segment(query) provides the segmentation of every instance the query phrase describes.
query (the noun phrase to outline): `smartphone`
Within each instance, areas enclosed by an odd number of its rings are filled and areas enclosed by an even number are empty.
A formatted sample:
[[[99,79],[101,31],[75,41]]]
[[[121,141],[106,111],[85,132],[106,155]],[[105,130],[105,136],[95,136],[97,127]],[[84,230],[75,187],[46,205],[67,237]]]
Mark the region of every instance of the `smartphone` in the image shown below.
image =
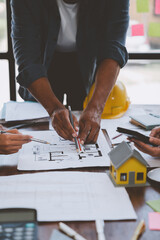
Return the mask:
[[[35,209],[21,208],[9,208],[5,209],[0,209],[0,239],[4,239],[11,240],[15,239],[20,240],[36,240],[38,239],[37,234],[37,225],[38,227],[37,220],[37,213]]]
[[[129,137],[132,138],[134,138],[143,142],[150,145],[157,147],[159,145],[157,145],[150,143],[149,138],[149,137],[136,131],[124,128],[118,127],[117,126],[117,131],[120,133],[124,134]]]

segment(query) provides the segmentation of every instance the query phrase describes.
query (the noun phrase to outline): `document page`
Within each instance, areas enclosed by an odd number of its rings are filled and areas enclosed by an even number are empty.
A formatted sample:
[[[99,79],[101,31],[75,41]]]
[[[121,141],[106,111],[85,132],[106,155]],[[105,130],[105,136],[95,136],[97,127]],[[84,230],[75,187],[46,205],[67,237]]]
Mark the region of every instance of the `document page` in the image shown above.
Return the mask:
[[[51,144],[45,144],[34,142],[33,141],[29,143],[24,145],[20,153],[18,163],[18,170],[38,170],[61,169],[74,168],[89,167],[106,167],[110,165],[110,160],[108,154],[110,150],[102,131],[100,131],[98,139],[96,144],[90,144],[84,145],[84,151],[79,154],[77,153],[75,143],[70,141],[65,140],[58,135],[55,130],[50,131],[40,131],[24,132],[36,138],[44,140],[49,142]]]
[[[11,101],[7,103],[6,102],[5,109],[5,121],[17,121],[26,120],[42,118],[49,117],[49,116],[47,112],[40,103],[34,102],[17,102]]]
[[[23,208],[35,208],[38,212],[38,221],[86,221],[100,219],[109,220],[113,220],[136,219],[136,215],[125,188],[121,187],[115,188],[106,173],[71,172],[48,172],[44,173],[39,173],[27,174],[3,177],[0,177],[0,208],[10,208],[14,207]]]

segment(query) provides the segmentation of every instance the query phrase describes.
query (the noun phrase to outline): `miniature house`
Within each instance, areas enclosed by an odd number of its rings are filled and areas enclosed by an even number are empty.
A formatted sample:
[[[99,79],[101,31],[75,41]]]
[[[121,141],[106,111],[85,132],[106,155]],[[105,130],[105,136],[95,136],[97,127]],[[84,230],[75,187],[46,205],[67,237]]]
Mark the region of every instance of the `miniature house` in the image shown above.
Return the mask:
[[[146,183],[147,168],[148,164],[147,163],[144,159],[139,152],[134,149],[133,149],[125,142],[123,142],[120,144],[109,153],[110,161],[111,159],[110,175],[115,184],[125,185],[129,185],[142,184]]]

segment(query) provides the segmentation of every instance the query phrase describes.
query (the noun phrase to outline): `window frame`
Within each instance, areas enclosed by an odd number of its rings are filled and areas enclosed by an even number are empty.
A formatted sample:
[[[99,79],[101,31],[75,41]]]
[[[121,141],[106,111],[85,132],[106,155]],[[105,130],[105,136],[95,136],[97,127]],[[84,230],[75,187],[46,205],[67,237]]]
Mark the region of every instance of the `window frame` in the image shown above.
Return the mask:
[[[8,51],[4,53],[1,53],[0,51],[0,60],[8,60],[9,72],[9,77],[10,95],[10,100],[16,101],[16,83],[15,78],[16,80],[15,71],[15,62],[13,54],[11,36],[10,38],[11,28],[11,15],[10,0],[6,0],[6,7],[7,25],[7,33]],[[160,54],[159,52],[149,53],[145,52],[147,53],[129,53],[129,60],[151,60],[160,60]]]
[[[144,181],[144,176],[145,176],[144,172],[137,172],[137,175],[136,180],[139,181]],[[143,176],[143,177],[142,178],[142,176]]]
[[[126,182],[127,180],[127,173],[125,172],[121,172],[120,175],[120,181],[122,182]]]
[[[6,5],[7,27],[7,35],[8,51],[3,53],[0,52],[0,60],[8,60],[9,72],[9,77],[10,95],[10,100],[16,101],[16,90],[15,73],[15,63],[13,53],[12,47],[12,43],[10,35],[11,31],[11,15],[10,0],[6,0]]]

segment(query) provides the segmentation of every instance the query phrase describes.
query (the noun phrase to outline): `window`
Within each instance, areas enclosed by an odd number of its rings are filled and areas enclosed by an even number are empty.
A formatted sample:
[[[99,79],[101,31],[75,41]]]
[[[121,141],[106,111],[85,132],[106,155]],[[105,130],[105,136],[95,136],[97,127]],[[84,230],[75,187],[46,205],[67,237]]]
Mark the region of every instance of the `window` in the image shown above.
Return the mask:
[[[116,180],[117,175],[116,170],[114,170],[114,177]]]
[[[7,43],[7,21],[6,8],[6,4],[4,0],[0,0],[0,52],[7,52],[8,48]]]
[[[127,181],[127,173],[121,173],[120,176],[120,181]]]
[[[160,99],[159,95],[160,89],[160,81],[159,74],[160,64],[160,60],[130,60],[126,66],[122,69],[119,76],[119,80],[123,82],[126,87],[128,95],[132,104],[160,104]]]
[[[129,53],[130,60],[126,66],[121,71],[119,76],[119,80],[123,82],[125,85],[132,104],[160,104],[160,99],[159,95],[160,83],[159,75],[160,63],[160,0],[130,0],[130,21],[127,36],[126,46]]]
[[[143,180],[144,176],[144,173],[140,172],[141,173],[137,173],[137,181],[139,181]]]
[[[159,72],[160,64],[160,0],[130,0],[130,20],[126,43],[130,59],[125,68],[121,70],[119,78],[125,85],[132,104],[136,103],[145,104],[160,104],[159,90],[160,88]],[[0,108],[4,102],[10,100],[20,100],[20,97],[18,98],[17,90],[15,82],[15,66],[12,49],[10,34],[11,25],[10,0],[0,0],[0,63],[1,81],[3,81],[3,86],[0,90]]]
[[[2,107],[4,102],[6,102],[10,100],[10,96],[9,94],[10,90],[9,85],[9,70],[8,61],[6,60],[0,60],[0,69],[1,77],[0,81],[1,85],[0,90],[0,110]]]
[[[130,21],[127,35],[127,39],[126,44],[129,52],[132,53],[156,53],[156,52],[160,53],[160,5],[159,0],[130,0]]]
[[[0,82],[1,80],[0,97],[0,108],[2,107],[3,103],[9,100],[16,100],[15,79],[15,64],[12,51],[12,47],[10,35],[11,25],[10,1],[11,0],[0,0],[0,67],[1,77]]]

